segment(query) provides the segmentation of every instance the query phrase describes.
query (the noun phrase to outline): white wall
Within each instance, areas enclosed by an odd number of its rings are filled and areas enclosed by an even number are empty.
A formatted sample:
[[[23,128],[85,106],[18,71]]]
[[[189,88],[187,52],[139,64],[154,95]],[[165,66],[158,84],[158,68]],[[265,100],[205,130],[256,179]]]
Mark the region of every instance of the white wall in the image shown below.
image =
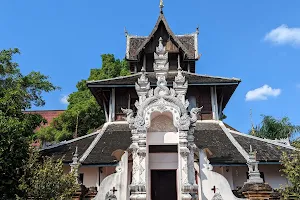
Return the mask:
[[[232,167],[220,166],[215,166],[213,167],[213,171],[214,171],[224,176],[227,180],[232,190],[234,187],[233,180],[232,171]]]
[[[83,183],[87,188],[92,187],[96,187],[98,186],[99,178],[99,174],[98,167],[85,167],[81,166],[79,169],[79,173],[83,173]]]
[[[99,167],[88,167],[80,166],[79,169],[79,174],[82,173],[84,174],[83,180],[83,184],[87,187],[99,187],[99,181],[100,179],[100,184],[104,178],[111,174],[115,172],[115,170],[116,166],[111,166],[103,167],[101,168],[102,174],[101,172],[99,177]],[[68,165],[64,165],[63,167],[64,173],[69,173],[71,169],[72,168]]]
[[[280,188],[280,185],[285,185],[287,184],[287,180],[286,178],[282,176],[282,174],[279,170],[281,169],[281,165],[277,164],[279,165],[259,165],[259,170],[264,173],[265,181],[267,183],[273,188]],[[231,167],[232,171],[233,183],[233,189],[236,189],[237,186],[242,187],[245,181],[246,182],[247,181],[246,172],[248,172],[248,167],[246,166],[234,166],[236,167]]]
[[[178,144],[179,140],[178,132],[151,132],[147,133],[147,145],[163,145],[174,144]]]
[[[105,167],[102,167],[101,169],[102,173],[100,173],[100,185],[103,180],[105,178],[111,174],[115,172],[115,170],[116,166],[109,166]]]
[[[280,185],[286,185],[288,182],[286,178],[284,177],[280,171],[281,168],[282,170],[282,166],[280,165],[259,165],[259,170],[262,172],[264,172],[265,180],[266,183],[270,183],[268,184],[273,188],[280,188]]]
[[[230,200],[237,200],[240,198],[235,197],[233,193],[232,194],[232,189],[229,183],[225,177],[219,173],[215,171],[222,171],[223,169],[219,167],[217,167],[214,172],[212,167],[207,160],[206,152],[202,150],[199,153],[199,161],[198,166],[195,166],[195,169],[200,171],[199,172],[201,185],[199,184],[198,186],[200,199],[205,200],[215,199],[215,195],[216,195],[212,190],[212,188],[216,188],[217,192],[221,195],[223,199]],[[197,163],[194,164],[197,165]]]
[[[233,166],[235,167],[230,167],[232,172],[233,182],[233,188],[231,189],[237,189],[237,187],[242,187],[247,180],[247,176],[248,168],[247,166]]]

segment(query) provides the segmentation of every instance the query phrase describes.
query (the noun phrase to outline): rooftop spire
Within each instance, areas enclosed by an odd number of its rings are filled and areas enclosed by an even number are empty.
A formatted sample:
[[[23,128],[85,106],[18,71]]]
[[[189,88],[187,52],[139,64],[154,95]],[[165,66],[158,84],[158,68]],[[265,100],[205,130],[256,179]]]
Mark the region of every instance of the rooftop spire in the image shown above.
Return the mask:
[[[251,134],[254,135],[255,135],[255,131],[252,117],[252,109],[250,109],[250,113],[251,127]]]
[[[164,8],[163,0],[160,0],[160,6],[159,4],[160,10],[160,12],[163,13],[163,6]]]
[[[124,31],[126,38],[128,36],[128,32],[126,28],[127,27],[124,27]]]

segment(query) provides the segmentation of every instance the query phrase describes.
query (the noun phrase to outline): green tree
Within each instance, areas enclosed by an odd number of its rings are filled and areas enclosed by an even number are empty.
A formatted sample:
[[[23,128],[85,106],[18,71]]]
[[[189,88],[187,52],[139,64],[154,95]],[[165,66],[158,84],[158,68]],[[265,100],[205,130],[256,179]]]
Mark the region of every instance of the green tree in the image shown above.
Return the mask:
[[[290,138],[296,133],[300,131],[300,126],[298,125],[293,125],[290,121],[288,117],[284,117],[281,119],[275,119],[275,118],[271,116],[267,116],[263,115],[263,119],[260,125],[253,127],[253,130],[249,131],[251,135],[252,135],[263,138],[272,139],[283,139]]]
[[[288,117],[285,117],[281,119],[276,119],[270,116],[264,116],[260,126],[256,126],[249,132],[253,135],[263,138],[274,139],[284,139],[293,137],[296,133],[300,131],[300,126],[294,125],[291,123]],[[281,163],[283,167],[282,171],[287,179],[288,179],[290,184],[285,186],[281,190],[284,199],[288,199],[290,195],[291,196],[298,199],[300,198],[300,151],[295,151],[289,155],[284,151],[281,159]],[[292,145],[297,148],[300,148],[299,138],[297,139],[294,138]]]
[[[287,178],[290,184],[285,186],[284,187],[281,191],[281,192],[284,197],[284,199],[289,199],[289,195],[295,198],[296,199],[300,199],[300,148],[299,151],[295,151],[295,152],[289,155],[288,154],[284,152],[282,158],[281,157],[281,162],[284,168],[281,170],[284,174],[286,178]],[[298,146],[296,145],[299,149],[300,147],[299,143]]]
[[[300,149],[300,138],[299,137],[293,141],[292,140],[292,144],[291,145],[295,147]]]
[[[21,184],[19,185],[19,189],[23,192],[23,196],[17,198],[22,199],[26,199],[33,198],[31,199],[50,200],[56,200],[71,199],[72,194],[74,194],[79,187],[79,185],[77,182],[77,175],[75,170],[69,173],[64,173],[62,159],[55,160],[49,157],[45,157],[41,159],[37,151],[31,149],[29,155],[29,159],[24,168],[24,173],[20,180]]]
[[[27,75],[21,74],[19,66],[17,63],[12,61],[14,55],[20,53],[18,49],[9,49],[0,51],[0,192],[0,199],[14,199],[16,194],[21,193],[18,188],[19,180],[23,173],[22,168],[28,159],[28,145],[30,140],[34,134],[34,129],[41,123],[46,121],[41,116],[30,114],[25,114],[22,112],[26,109],[30,109],[32,105],[39,106],[43,106],[45,102],[42,97],[42,93],[52,91],[59,88],[49,82],[48,77],[38,72],[32,72]]]
[[[89,80],[99,80],[121,76],[130,75],[129,67],[127,61],[123,60],[115,59],[113,54],[105,54],[100,57],[102,57],[102,67],[98,69],[91,69],[89,78],[87,80],[83,80],[79,81],[76,86],[77,87],[77,91],[70,94],[68,100],[69,104],[67,110],[58,117],[54,119],[50,126],[42,129],[37,133],[38,138],[39,138],[44,142],[59,141],[71,139],[75,134],[78,136],[82,136],[92,132],[95,129],[99,127],[103,124],[105,120],[103,111],[90,91],[86,85],[86,81]]]

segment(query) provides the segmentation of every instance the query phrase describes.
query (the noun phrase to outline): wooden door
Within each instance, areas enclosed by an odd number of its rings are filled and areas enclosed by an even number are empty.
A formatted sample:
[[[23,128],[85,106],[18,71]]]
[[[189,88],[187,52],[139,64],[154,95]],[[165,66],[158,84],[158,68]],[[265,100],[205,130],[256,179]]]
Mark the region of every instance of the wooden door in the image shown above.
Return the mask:
[[[176,174],[176,170],[151,170],[151,200],[177,200],[177,193]]]

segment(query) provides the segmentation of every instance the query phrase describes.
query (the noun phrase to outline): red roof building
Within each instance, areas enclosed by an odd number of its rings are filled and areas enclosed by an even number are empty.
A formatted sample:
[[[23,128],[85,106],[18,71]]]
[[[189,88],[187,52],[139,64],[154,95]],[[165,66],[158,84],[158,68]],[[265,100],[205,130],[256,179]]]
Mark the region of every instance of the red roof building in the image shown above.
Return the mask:
[[[41,126],[36,128],[35,132],[36,131],[38,130],[42,127],[48,126],[53,120],[53,119],[57,117],[66,110],[40,110],[38,111],[25,111],[24,113],[34,114],[38,114],[42,116],[43,118],[47,120],[47,123],[45,124],[41,124]]]

